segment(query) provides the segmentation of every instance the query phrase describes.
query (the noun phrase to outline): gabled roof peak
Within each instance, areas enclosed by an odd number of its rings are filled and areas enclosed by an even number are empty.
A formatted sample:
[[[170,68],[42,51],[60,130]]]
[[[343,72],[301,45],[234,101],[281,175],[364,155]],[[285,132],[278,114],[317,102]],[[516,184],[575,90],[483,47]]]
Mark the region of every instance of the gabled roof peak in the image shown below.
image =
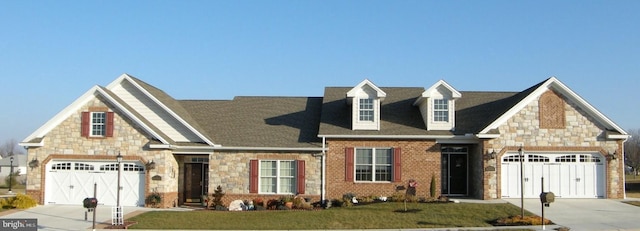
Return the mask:
[[[453,98],[459,98],[461,97],[461,93],[454,88],[449,84],[443,80],[439,80],[433,85],[425,91],[422,95],[424,97],[430,97],[432,93],[436,91],[441,87],[443,87],[448,90],[451,94]]]
[[[365,79],[349,91],[347,93],[347,97],[352,98],[358,95],[358,93],[365,89],[365,87],[368,87],[372,89],[375,93],[375,97],[378,98],[383,99],[386,97],[386,93],[369,80]]]

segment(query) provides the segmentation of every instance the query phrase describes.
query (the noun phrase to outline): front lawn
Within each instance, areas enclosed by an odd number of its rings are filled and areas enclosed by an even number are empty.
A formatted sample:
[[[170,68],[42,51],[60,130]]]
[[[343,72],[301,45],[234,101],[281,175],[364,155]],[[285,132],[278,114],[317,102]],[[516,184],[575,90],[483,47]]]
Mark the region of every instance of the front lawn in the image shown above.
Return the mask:
[[[638,198],[640,198],[640,176],[628,175],[626,175],[626,180],[625,184],[626,192],[627,197]]]
[[[500,204],[453,203],[408,203],[406,212],[403,203],[395,202],[386,202],[350,207],[333,208],[322,210],[290,210],[286,211],[278,210],[231,212],[226,211],[202,210],[185,212],[175,211],[154,211],[141,214],[126,220],[137,222],[131,229],[177,229],[250,230],[290,230],[319,229],[410,229],[456,227],[492,227],[491,223],[497,219],[521,214],[520,209],[508,203]],[[531,215],[528,211],[526,215]]]

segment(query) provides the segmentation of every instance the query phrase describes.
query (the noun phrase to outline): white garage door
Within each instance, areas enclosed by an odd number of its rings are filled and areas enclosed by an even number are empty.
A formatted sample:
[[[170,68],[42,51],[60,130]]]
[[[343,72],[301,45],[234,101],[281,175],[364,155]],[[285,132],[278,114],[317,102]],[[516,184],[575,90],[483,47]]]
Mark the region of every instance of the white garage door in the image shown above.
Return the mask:
[[[45,204],[61,204],[82,205],[83,198],[93,197],[94,193],[94,184],[97,184],[96,197],[100,205],[115,206],[117,201],[117,190],[118,168],[117,163],[99,162],[67,161],[51,161],[46,167],[47,169],[45,191]],[[144,167],[136,163],[128,163],[124,162],[122,165],[121,177],[120,204],[123,206],[144,206]]]
[[[557,154],[541,153],[539,154],[526,154],[523,160],[523,193],[524,198],[538,198],[543,189],[542,181],[544,176],[544,192],[553,192],[558,198],[604,198],[605,194],[605,179],[604,158],[600,155],[596,153],[564,154]],[[502,159],[501,172],[501,190],[503,198],[520,198],[520,164],[517,152],[505,155]]]

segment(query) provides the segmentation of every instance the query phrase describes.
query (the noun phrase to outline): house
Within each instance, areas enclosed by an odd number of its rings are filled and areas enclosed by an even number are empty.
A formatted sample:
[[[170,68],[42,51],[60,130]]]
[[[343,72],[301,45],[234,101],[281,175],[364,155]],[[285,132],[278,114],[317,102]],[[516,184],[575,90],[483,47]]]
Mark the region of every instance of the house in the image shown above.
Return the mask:
[[[211,194],[218,185],[224,190],[226,203],[234,199],[277,198],[283,195],[300,195],[316,201],[340,198],[348,192],[361,196],[391,196],[411,179],[419,182],[417,196],[459,196],[487,199],[520,197],[520,165],[523,171],[523,196],[536,199],[541,191],[543,176],[545,191],[551,191],[561,198],[624,198],[623,143],[628,137],[626,132],[553,76],[520,92],[461,92],[442,80],[428,87],[379,87],[367,79],[351,87],[326,87],[323,97],[236,97],[231,100],[176,100],[161,90],[130,75],[124,74],[106,86],[94,86],[21,142],[27,148],[29,160],[40,163],[28,169],[27,193],[43,204],[80,204],[83,198],[92,196],[95,186],[99,203],[106,205],[142,206],[147,195],[158,192],[163,198],[162,207],[169,207],[200,201],[203,195]],[[429,195],[431,180],[436,186],[436,195]],[[117,179],[120,168],[120,189],[115,184]]]
[[[12,169],[15,175],[18,182],[24,182],[26,177],[27,163],[26,155],[14,155],[12,156],[8,156],[0,159],[0,179],[3,179],[2,184],[6,186],[6,177],[8,177]]]

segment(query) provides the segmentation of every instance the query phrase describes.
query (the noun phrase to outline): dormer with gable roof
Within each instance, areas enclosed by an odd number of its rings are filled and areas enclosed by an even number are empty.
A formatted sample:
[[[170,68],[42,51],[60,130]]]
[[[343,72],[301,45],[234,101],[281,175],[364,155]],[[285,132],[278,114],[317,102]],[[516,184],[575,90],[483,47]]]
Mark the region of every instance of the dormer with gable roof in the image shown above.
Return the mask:
[[[352,106],[352,130],[380,130],[380,102],[384,100],[387,94],[366,78],[356,86],[347,92],[347,103]]]
[[[455,100],[461,97],[461,93],[456,90],[450,85],[443,80],[440,80],[428,89],[415,101],[414,105],[419,107],[424,122],[427,130],[455,130]]]

